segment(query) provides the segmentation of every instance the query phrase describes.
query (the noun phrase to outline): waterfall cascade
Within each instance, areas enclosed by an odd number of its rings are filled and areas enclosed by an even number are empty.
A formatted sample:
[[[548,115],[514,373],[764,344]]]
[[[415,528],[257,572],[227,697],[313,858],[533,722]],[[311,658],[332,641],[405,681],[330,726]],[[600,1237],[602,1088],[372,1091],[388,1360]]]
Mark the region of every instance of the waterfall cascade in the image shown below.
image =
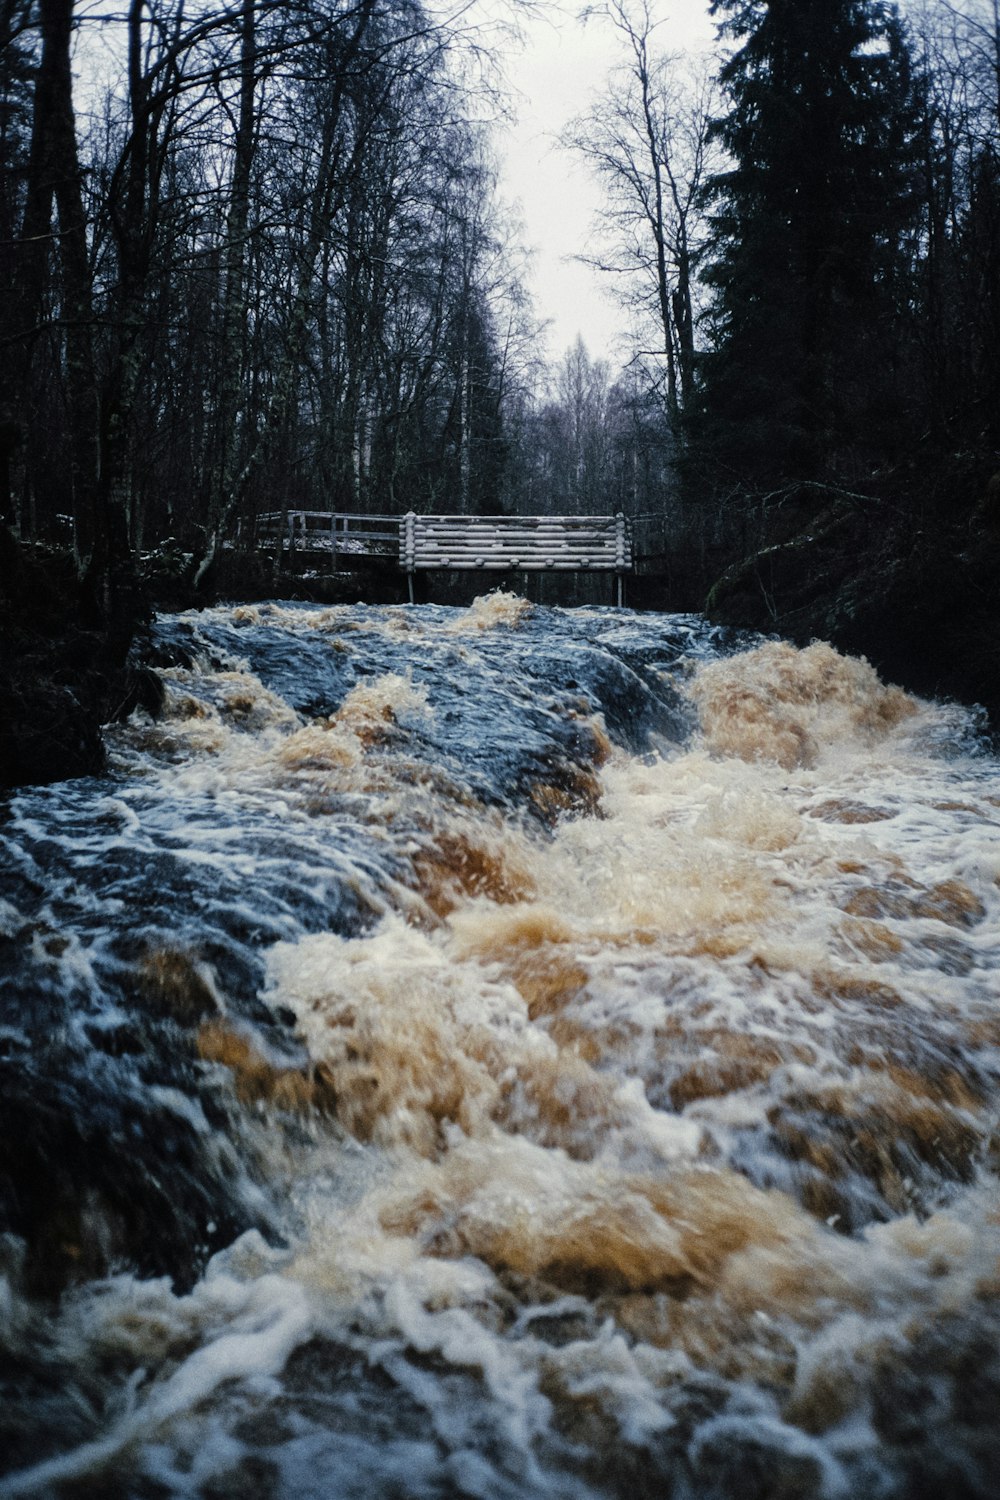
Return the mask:
[[[159,619],[154,636],[167,707],[109,730],[110,775],[14,794],[0,812],[0,1202],[0,1496],[223,1497],[673,1497],[677,1499],[990,1497],[1000,1466],[1000,779],[972,715],[886,687],[864,662],[711,627],[698,617],[542,609],[500,593],[462,609],[245,605]]]

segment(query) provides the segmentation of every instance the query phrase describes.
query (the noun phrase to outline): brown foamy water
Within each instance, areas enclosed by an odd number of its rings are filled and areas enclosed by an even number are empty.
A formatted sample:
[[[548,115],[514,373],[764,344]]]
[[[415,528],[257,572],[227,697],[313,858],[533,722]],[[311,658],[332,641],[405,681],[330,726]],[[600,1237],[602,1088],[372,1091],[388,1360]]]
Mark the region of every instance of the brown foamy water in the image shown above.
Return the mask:
[[[667,652],[665,624],[612,611],[571,618],[498,595],[466,611],[214,611],[235,641],[282,630],[336,672],[366,666],[321,712],[304,712],[253,659],[171,669],[166,718],[126,725],[117,742],[122,774],[229,809],[231,846],[248,883],[278,879],[271,847],[242,845],[231,828],[280,804],[280,826],[301,831],[304,903],[334,866],[358,919],[278,918],[260,949],[259,1012],[243,1012],[207,959],[146,958],[145,980],[191,1035],[190,1055],[232,1115],[259,1186],[281,1207],[281,1233],[249,1231],[217,1253],[187,1292],[128,1271],[77,1284],[54,1309],[27,1295],[12,1247],[0,1344],[21,1369],[57,1369],[92,1415],[77,1420],[77,1439],[17,1453],[0,1494],[498,1496],[984,1496],[1000,1471],[1000,1118],[1000,836],[994,760],[972,746],[960,711],[916,701],[829,647],[765,643],[731,656]],[[573,630],[649,684],[670,673],[696,720],[682,743],[652,726],[637,747],[613,720],[633,676],[600,686]],[[484,722],[461,752],[452,738],[482,673],[494,672]],[[189,837],[202,865],[216,849],[190,814]],[[40,1432],[45,1396],[17,1398]]]

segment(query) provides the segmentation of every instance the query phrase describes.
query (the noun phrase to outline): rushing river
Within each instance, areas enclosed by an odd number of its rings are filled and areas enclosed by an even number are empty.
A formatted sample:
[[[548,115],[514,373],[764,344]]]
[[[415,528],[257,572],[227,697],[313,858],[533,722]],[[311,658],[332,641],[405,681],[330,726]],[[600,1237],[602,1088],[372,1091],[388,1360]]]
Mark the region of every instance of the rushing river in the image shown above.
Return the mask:
[[[661,1497],[665,1500],[891,1500],[996,1496],[1000,1473],[1000,777],[965,711],[913,700],[823,644],[801,650],[712,628],[698,617],[542,609],[498,593],[468,609],[260,605],[160,618],[154,633],[165,707],[109,731],[109,775],[15,794],[0,809],[0,1193],[10,1232],[0,1238],[0,1496],[343,1500],[353,1497]]]

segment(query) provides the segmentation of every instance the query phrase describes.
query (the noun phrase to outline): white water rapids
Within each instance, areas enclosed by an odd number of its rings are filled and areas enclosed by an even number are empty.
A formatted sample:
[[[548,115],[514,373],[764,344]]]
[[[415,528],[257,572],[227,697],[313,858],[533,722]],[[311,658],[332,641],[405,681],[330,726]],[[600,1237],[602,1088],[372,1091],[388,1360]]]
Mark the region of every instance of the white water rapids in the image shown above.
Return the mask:
[[[735,638],[694,618],[543,609],[497,594],[469,609],[247,606],[161,620],[156,629],[166,708],[108,732],[114,767],[106,778],[12,795],[1,819],[0,949],[6,978],[0,1032],[9,1231],[0,1241],[0,1497],[398,1497],[672,1497],[683,1500],[995,1496],[1000,1455],[1000,779],[965,710],[915,701],[832,649]]]

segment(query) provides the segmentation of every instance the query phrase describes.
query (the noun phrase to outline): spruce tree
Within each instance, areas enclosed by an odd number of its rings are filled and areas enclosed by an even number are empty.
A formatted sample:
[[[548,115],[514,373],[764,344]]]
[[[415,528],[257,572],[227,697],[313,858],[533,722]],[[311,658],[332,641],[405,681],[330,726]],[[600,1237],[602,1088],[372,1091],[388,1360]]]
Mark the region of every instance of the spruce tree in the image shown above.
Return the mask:
[[[715,293],[710,320],[713,347],[705,359],[701,435],[733,477],[756,484],[842,472],[870,460],[891,399],[891,323],[910,205],[909,73],[905,38],[894,7],[869,0],[713,0],[721,38],[733,47],[720,73],[730,111],[713,126],[729,162],[708,188],[714,211],[714,247],[706,278]]]

